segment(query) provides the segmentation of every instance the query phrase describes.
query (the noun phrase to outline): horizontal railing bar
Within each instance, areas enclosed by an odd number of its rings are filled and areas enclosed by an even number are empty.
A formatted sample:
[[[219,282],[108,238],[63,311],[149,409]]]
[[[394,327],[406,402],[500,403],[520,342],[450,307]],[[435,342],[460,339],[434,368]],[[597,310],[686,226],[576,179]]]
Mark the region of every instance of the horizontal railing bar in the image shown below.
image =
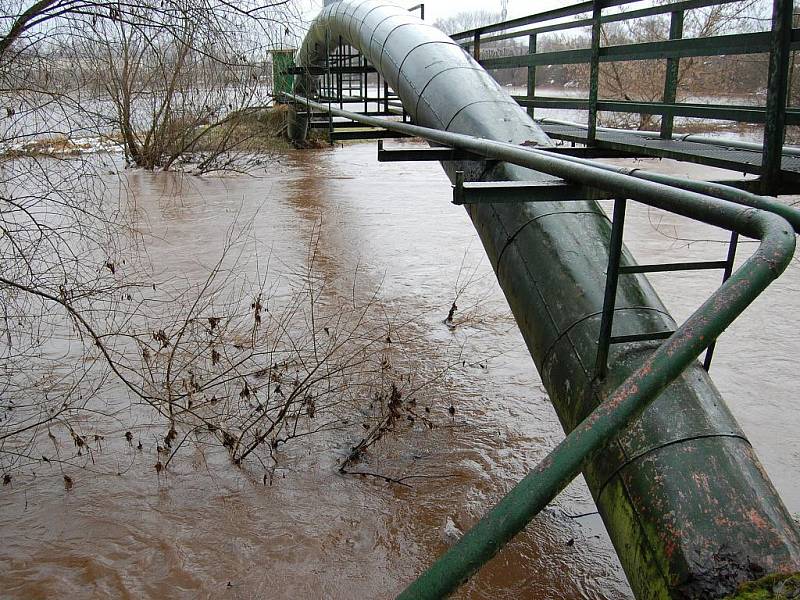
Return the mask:
[[[659,340],[667,339],[673,335],[674,331],[665,331],[661,332],[627,335],[619,336],[612,336],[609,340],[611,344],[615,344],[635,342]]]
[[[509,39],[513,39],[530,35],[537,35],[559,31],[589,27],[592,25],[592,19],[588,18],[573,21],[569,21],[541,27],[519,30],[513,32],[487,36],[481,36],[481,44]],[[459,42],[462,47],[469,47],[474,42],[470,39]],[[737,1],[735,0],[725,0],[728,1]]]
[[[365,116],[376,117],[396,117],[399,115],[395,113],[388,113],[382,110],[372,111],[359,113]],[[382,103],[370,101],[371,104],[382,104]]]
[[[620,62],[638,60],[656,60],[660,59],[728,55],[740,55],[766,53],[770,50],[771,35],[769,32],[727,35],[699,38],[689,38],[600,47],[599,58],[601,62]],[[486,69],[518,68],[531,66],[579,64],[588,62],[592,52],[589,48],[578,49],[484,59],[479,62]]]
[[[591,53],[591,49],[587,48],[563,50],[494,58],[489,58],[479,61],[482,66],[486,69],[518,68],[531,66],[552,65],[563,65],[588,63]]]
[[[722,5],[737,2],[742,0],[687,0],[682,2],[678,2],[642,9],[606,15],[600,19],[603,24],[659,15],[677,11],[686,11],[714,5]],[[522,30],[496,35],[481,36],[481,44],[531,35],[535,35],[567,29],[587,27],[592,25],[592,20],[588,18],[546,26]]]
[[[698,38],[689,38],[601,47],[600,52],[600,62],[694,57],[707,56],[756,54],[766,52],[770,49],[771,33],[767,32],[726,35]]]
[[[533,15],[522,17],[484,26],[474,29],[463,31],[452,35],[451,38],[455,40],[463,39],[472,37],[477,33],[490,33],[524,26],[572,16],[593,11],[594,2],[590,0],[570,6],[554,9]],[[636,0],[604,0],[604,7],[608,8],[627,4]]]
[[[764,123],[766,118],[766,110],[762,107],[739,105],[724,105],[712,106],[696,103],[677,103],[673,104],[657,102],[642,102],[615,100],[598,100],[598,109],[603,111],[629,113],[638,113],[702,118],[755,123]],[[543,97],[530,98],[519,96],[513,96],[514,100],[521,106],[525,107],[546,108],[561,108],[583,110],[587,110],[590,102],[586,99]],[[800,125],[800,109],[792,108],[786,110],[786,120],[789,125]]]
[[[363,66],[345,66],[337,67],[333,66],[329,67],[321,66],[297,67],[291,67],[285,70],[287,73],[293,75],[303,75],[308,74],[318,76],[329,74],[354,74],[377,73],[377,70],[371,65]]]
[[[702,261],[700,262],[685,262],[658,264],[632,265],[628,266],[620,266],[619,271],[620,274],[632,274],[645,273],[668,272],[700,270],[724,269],[728,266],[726,261]]]
[[[747,150],[759,153],[763,153],[763,144],[745,141],[733,138],[721,137],[710,137],[705,135],[688,133],[690,134],[673,134],[669,139],[681,141],[700,143],[723,147]],[[640,130],[633,130],[605,127],[597,127],[597,132],[602,132],[632,135],[639,137],[654,139],[660,139],[660,131]],[[584,130],[589,129],[586,124],[557,119],[543,118],[538,121],[541,126],[558,125]],[[800,147],[789,145],[782,148],[783,155],[800,157]]]
[[[598,110],[616,112],[626,112],[693,117],[757,123],[763,123],[766,117],[765,109],[758,107],[753,107],[738,105],[714,106],[714,107],[702,104],[684,103],[671,104],[655,102],[641,102],[602,100],[598,102]],[[787,109],[786,114],[787,124],[800,124],[800,109]]]
[[[415,162],[428,161],[487,160],[483,157],[453,148],[408,148],[386,149],[380,146],[377,159],[381,162]],[[640,153],[634,153],[595,147],[573,147],[562,146],[558,147],[543,147],[542,149],[554,154],[584,158],[622,158],[641,157],[647,155]],[[310,122],[310,127],[328,127],[328,121]],[[334,122],[334,125],[340,125],[345,122]],[[354,126],[363,126],[354,122]]]
[[[331,128],[336,129],[348,129],[359,128],[363,129],[365,125],[351,121],[331,121],[315,120],[309,122],[309,127],[316,129],[324,128],[325,129]]]
[[[331,102],[337,104],[364,104],[364,102],[379,102],[383,103],[384,98],[371,97],[367,98],[363,97],[349,96],[319,96],[318,100],[322,102]]]

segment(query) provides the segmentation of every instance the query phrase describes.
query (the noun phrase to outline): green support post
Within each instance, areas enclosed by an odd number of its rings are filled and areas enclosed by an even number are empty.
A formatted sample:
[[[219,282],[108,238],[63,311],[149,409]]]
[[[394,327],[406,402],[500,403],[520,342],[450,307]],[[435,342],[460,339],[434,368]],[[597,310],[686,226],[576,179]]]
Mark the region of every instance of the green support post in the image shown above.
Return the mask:
[[[627,202],[625,198],[617,198],[614,203],[612,227],[609,249],[609,258],[606,274],[605,291],[595,367],[596,376],[601,379],[605,378],[607,371],[607,363],[613,324],[613,320],[616,304],[616,297],[623,244],[624,225]]]
[[[768,82],[762,163],[762,178],[763,194],[774,194],[779,186],[783,143],[785,138],[786,108],[789,81],[788,79],[789,63],[791,59],[791,43],[793,0],[773,0],[772,45],[769,61]]]
[[[677,57],[671,57],[667,59],[663,100],[664,104],[674,104],[676,101],[680,59]],[[676,11],[671,13],[670,30],[670,40],[681,39],[683,35],[684,11]],[[673,131],[674,116],[671,113],[662,115],[660,134],[662,139],[671,139]]]
[[[528,100],[532,100],[535,95],[536,85],[536,66],[533,65],[528,66],[526,95]],[[537,35],[532,33],[529,37],[528,52],[529,55],[535,55],[537,50]],[[527,111],[532,120],[534,117],[535,109],[532,103],[528,107]]]
[[[591,52],[590,65],[589,100],[589,108],[587,140],[590,145],[594,143],[596,136],[598,103],[599,87],[599,64],[600,42],[602,27],[602,4],[600,0],[593,0]]]

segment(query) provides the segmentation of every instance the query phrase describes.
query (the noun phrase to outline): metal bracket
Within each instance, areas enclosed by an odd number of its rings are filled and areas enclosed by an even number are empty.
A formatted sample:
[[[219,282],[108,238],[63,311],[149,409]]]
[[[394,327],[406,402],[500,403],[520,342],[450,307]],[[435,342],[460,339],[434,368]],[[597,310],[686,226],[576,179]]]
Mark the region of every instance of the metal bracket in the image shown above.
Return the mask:
[[[484,157],[465,151],[449,147],[417,148],[408,148],[386,149],[384,147],[383,140],[378,140],[378,162],[387,162],[452,161],[487,161]]]
[[[639,158],[648,156],[642,153],[634,153],[607,148],[597,147],[573,147],[561,146],[545,147],[543,146],[536,149],[559,155],[590,159],[607,158]]]
[[[406,134],[379,128],[366,128],[362,129],[346,129],[342,130],[332,129],[330,135],[332,141],[372,140],[386,138],[402,138],[411,137]]]
[[[541,181],[468,182],[464,183],[464,174],[459,170],[456,174],[456,182],[453,188],[453,204],[457,205],[487,203],[547,202],[566,201],[572,202],[594,200],[611,199],[613,195],[603,190],[585,186],[567,183],[561,179],[553,179]]]

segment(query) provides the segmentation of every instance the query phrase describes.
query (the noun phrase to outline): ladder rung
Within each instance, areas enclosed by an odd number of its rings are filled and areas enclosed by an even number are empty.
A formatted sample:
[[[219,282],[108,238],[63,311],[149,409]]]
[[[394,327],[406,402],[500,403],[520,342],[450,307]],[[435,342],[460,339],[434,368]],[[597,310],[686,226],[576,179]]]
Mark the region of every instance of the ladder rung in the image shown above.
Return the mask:
[[[682,271],[701,270],[724,269],[728,266],[726,261],[707,261],[703,262],[685,262],[643,265],[619,266],[619,274],[626,274]]]
[[[666,339],[670,337],[675,331],[664,331],[662,332],[655,332],[651,333],[616,336],[612,336],[609,341],[613,344],[632,342],[646,341]]]

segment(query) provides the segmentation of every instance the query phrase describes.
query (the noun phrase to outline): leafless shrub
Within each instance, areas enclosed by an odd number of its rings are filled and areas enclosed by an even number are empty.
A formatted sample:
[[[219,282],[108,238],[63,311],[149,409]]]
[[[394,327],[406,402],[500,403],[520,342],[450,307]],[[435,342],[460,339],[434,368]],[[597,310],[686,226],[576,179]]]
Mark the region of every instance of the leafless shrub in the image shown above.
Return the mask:
[[[229,229],[225,251],[203,282],[173,288],[119,283],[116,292],[125,294],[111,306],[97,306],[94,298],[53,295],[3,280],[7,288],[37,299],[43,313],[58,314],[83,344],[72,353],[82,363],[77,367],[47,359],[48,344],[21,348],[20,357],[30,363],[38,360],[51,369],[51,381],[31,381],[19,386],[18,397],[29,399],[8,405],[0,425],[0,472],[9,473],[20,467],[44,462],[71,465],[91,462],[113,430],[126,430],[125,443],[142,448],[131,432],[130,401],[147,409],[145,432],[157,433],[155,468],[160,475],[183,448],[205,449],[210,443],[226,450],[234,464],[262,468],[267,479],[272,477],[281,447],[297,439],[338,431],[363,436],[342,464],[343,473],[383,436],[417,422],[435,428],[428,410],[416,410],[417,395],[462,360],[457,343],[449,354],[418,356],[412,348],[421,332],[415,321],[398,322],[389,318],[376,293],[340,298],[337,286],[317,273],[315,240],[311,243],[306,269],[283,277],[272,277],[267,268],[253,283],[236,275],[243,270],[241,249],[235,241],[243,237],[242,229]],[[111,275],[122,276],[116,267],[105,267]],[[108,390],[115,390],[116,399],[108,401]],[[120,398],[120,381],[127,392]]]
[[[269,50],[289,41],[300,19],[298,2],[275,1],[269,3],[204,1],[187,3],[173,0],[154,2],[145,0],[131,4],[50,0],[33,3],[8,1],[0,30],[0,93],[7,115],[3,127],[6,144],[51,136],[111,136],[123,146],[129,164],[148,169],[186,168],[197,173],[246,167],[252,154],[237,151],[244,136],[232,134],[248,109],[268,104],[271,91]]]

